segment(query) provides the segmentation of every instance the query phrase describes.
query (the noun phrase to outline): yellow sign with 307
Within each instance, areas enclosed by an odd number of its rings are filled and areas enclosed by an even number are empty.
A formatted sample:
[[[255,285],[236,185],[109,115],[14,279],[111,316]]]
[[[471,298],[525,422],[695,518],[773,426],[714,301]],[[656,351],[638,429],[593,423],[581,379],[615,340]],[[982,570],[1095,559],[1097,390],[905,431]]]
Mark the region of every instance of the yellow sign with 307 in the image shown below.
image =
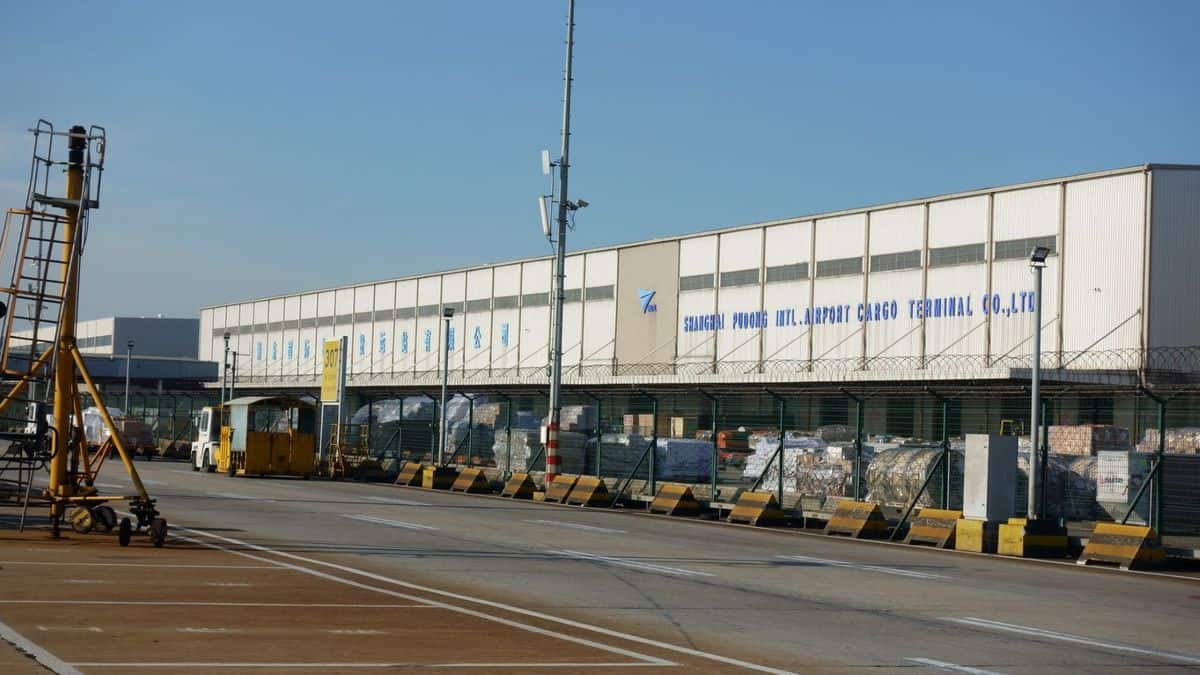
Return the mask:
[[[321,385],[321,400],[325,403],[335,403],[339,401],[341,358],[341,339],[323,341],[323,365]]]

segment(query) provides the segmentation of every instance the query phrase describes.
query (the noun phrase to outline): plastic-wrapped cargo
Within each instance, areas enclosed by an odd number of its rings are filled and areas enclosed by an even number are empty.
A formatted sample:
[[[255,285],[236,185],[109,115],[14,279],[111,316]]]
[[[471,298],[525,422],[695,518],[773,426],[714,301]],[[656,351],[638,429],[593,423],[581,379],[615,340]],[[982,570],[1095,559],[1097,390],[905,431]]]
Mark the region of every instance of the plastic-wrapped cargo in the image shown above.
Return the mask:
[[[699,482],[709,480],[712,468],[713,445],[709,441],[694,439],[658,438],[655,453],[655,471],[657,480],[688,482]],[[606,476],[623,477],[630,474],[638,464],[652,438],[636,434],[622,434],[610,433],[602,435],[600,447],[601,457],[601,472]],[[648,478],[648,456],[638,469],[637,478]]]
[[[935,466],[942,451],[940,447],[903,446],[893,449],[876,452],[866,471],[867,501],[906,507],[912,501]],[[962,504],[964,454],[962,449],[951,447],[949,451],[950,485],[949,508],[960,509]],[[918,507],[940,507],[942,503],[943,486],[940,477],[942,469],[938,468],[938,475],[929,481],[928,487],[917,502]]]
[[[593,433],[597,426],[596,408],[592,405],[575,405],[571,406],[562,406],[560,413],[560,431],[568,431],[584,433]],[[548,425],[549,421],[548,416],[542,419],[543,425]]]
[[[1053,453],[1063,455],[1094,456],[1098,451],[1119,450],[1127,450],[1131,448],[1130,432],[1127,428],[1111,425],[1051,425],[1048,429],[1048,447]]]
[[[747,457],[742,477],[755,480],[767,470],[767,474],[762,484],[774,484],[778,480],[775,465],[766,466],[780,444],[776,434],[760,433],[750,434],[750,444],[754,453]],[[784,482],[786,486],[795,484],[795,472],[799,455],[823,452],[828,444],[822,439],[792,431],[786,431],[784,437]]]
[[[428,419],[432,419],[436,408],[433,401],[424,397],[411,397],[404,399],[402,410],[402,416],[405,420]]]
[[[1048,517],[1079,521],[1093,519],[1097,511],[1097,457],[1047,453],[1044,514]],[[1029,446],[1025,445],[1018,449],[1015,495],[1015,516],[1025,516],[1027,511],[1027,495],[1029,460]]]
[[[1200,427],[1175,427],[1166,429],[1164,448],[1165,453],[1178,454],[1200,454]],[[1137,448],[1139,452],[1157,452],[1159,441],[1158,428],[1148,428],[1144,434],[1143,439]]]
[[[840,443],[853,441],[855,437],[853,429],[846,425],[837,424],[833,425],[825,425],[817,428],[815,435],[828,443]]]
[[[542,448],[539,429],[521,429],[513,428],[511,435],[511,467],[505,467],[510,452],[509,435],[504,429],[497,429],[494,434],[494,441],[492,449],[497,466],[512,471],[527,471],[531,469],[529,462]],[[588,440],[586,435],[573,432],[559,432],[559,454],[561,458],[560,473],[577,474],[588,472],[586,461]],[[538,467],[544,466],[544,453],[537,463]]]

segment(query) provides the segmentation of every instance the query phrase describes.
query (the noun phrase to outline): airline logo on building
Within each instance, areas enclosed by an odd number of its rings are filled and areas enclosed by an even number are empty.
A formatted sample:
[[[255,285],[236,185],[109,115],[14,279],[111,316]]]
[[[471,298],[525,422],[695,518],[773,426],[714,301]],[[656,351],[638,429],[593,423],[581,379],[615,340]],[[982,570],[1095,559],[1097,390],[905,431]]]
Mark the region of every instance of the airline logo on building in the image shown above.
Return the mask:
[[[657,305],[652,303],[656,292],[653,290],[639,288],[638,291],[639,301],[643,314],[657,312]]]

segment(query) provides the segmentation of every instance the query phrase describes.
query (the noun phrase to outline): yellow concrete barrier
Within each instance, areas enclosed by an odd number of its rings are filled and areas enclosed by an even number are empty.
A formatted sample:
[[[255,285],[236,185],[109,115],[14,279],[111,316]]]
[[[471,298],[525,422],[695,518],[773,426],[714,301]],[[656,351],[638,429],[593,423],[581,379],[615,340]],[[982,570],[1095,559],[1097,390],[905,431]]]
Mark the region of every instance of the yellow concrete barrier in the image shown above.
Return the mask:
[[[543,501],[557,503],[564,503],[580,477],[578,475],[560,474],[550,484],[546,486],[545,495]]]
[[[955,541],[956,527],[962,516],[962,512],[958,510],[953,510],[922,508],[916,517],[911,520],[905,543],[931,545],[936,548],[953,548]]]
[[[983,553],[996,553],[997,549],[998,529],[998,523],[979,520],[967,519],[960,519],[957,524],[955,535],[954,548],[961,551],[969,551]]]
[[[475,494],[492,493],[491,486],[482,469],[478,468],[467,468],[460,473],[449,490],[456,492],[462,492]]]
[[[401,469],[394,484],[406,486],[420,486],[422,478],[422,464],[414,462],[406,462]]]
[[[842,500],[838,504],[832,517],[828,520],[824,532],[828,535],[842,535],[854,538],[880,538],[886,536],[888,524],[877,503],[859,502],[848,500]]]
[[[695,516],[699,514],[700,506],[689,487],[683,485],[665,484],[659,491],[649,508],[651,513],[655,513],[679,516]]]
[[[600,506],[605,507],[612,503],[612,498],[603,480],[594,476],[580,476],[565,500],[566,504],[588,507]]]
[[[997,552],[1001,555],[1021,557],[1054,558],[1062,558],[1067,556],[1068,540],[1066,530],[1053,521],[1043,520],[1026,521],[1027,519],[1013,517],[1007,523],[999,525]]]
[[[1164,563],[1165,556],[1160,537],[1153,528],[1143,526],[1123,525],[1112,523],[1097,523],[1077,563],[1084,564],[1095,562],[1117,564],[1121,569],[1146,568],[1158,567]]]
[[[454,468],[450,467],[442,467],[428,466],[423,469],[421,481],[421,486],[428,489],[448,490],[454,483],[458,474]]]
[[[533,499],[536,485],[533,482],[528,473],[513,473],[502,489],[501,496],[514,499]]]
[[[732,523],[742,523],[757,526],[765,526],[784,525],[787,521],[787,517],[782,510],[773,493],[767,492],[747,492],[742,493],[739,497],[727,520]]]

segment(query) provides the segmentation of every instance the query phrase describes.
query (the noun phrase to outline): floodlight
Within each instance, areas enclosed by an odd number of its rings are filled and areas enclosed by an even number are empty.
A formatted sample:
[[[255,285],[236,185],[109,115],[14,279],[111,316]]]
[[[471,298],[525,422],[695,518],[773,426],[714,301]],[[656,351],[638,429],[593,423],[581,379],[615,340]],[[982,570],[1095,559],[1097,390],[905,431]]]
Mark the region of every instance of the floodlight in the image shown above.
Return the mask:
[[[545,175],[550,175],[552,165],[550,157],[549,150],[541,150],[541,159],[542,173]]]
[[[1030,254],[1030,261],[1031,265],[1044,265],[1047,258],[1051,251],[1048,247],[1042,246],[1036,246]]]
[[[453,317],[454,313],[454,307],[450,306],[444,306],[442,314],[444,318],[449,319]]]
[[[581,209],[586,207],[589,206],[589,202],[583,199],[578,199],[576,202],[577,207]]]

